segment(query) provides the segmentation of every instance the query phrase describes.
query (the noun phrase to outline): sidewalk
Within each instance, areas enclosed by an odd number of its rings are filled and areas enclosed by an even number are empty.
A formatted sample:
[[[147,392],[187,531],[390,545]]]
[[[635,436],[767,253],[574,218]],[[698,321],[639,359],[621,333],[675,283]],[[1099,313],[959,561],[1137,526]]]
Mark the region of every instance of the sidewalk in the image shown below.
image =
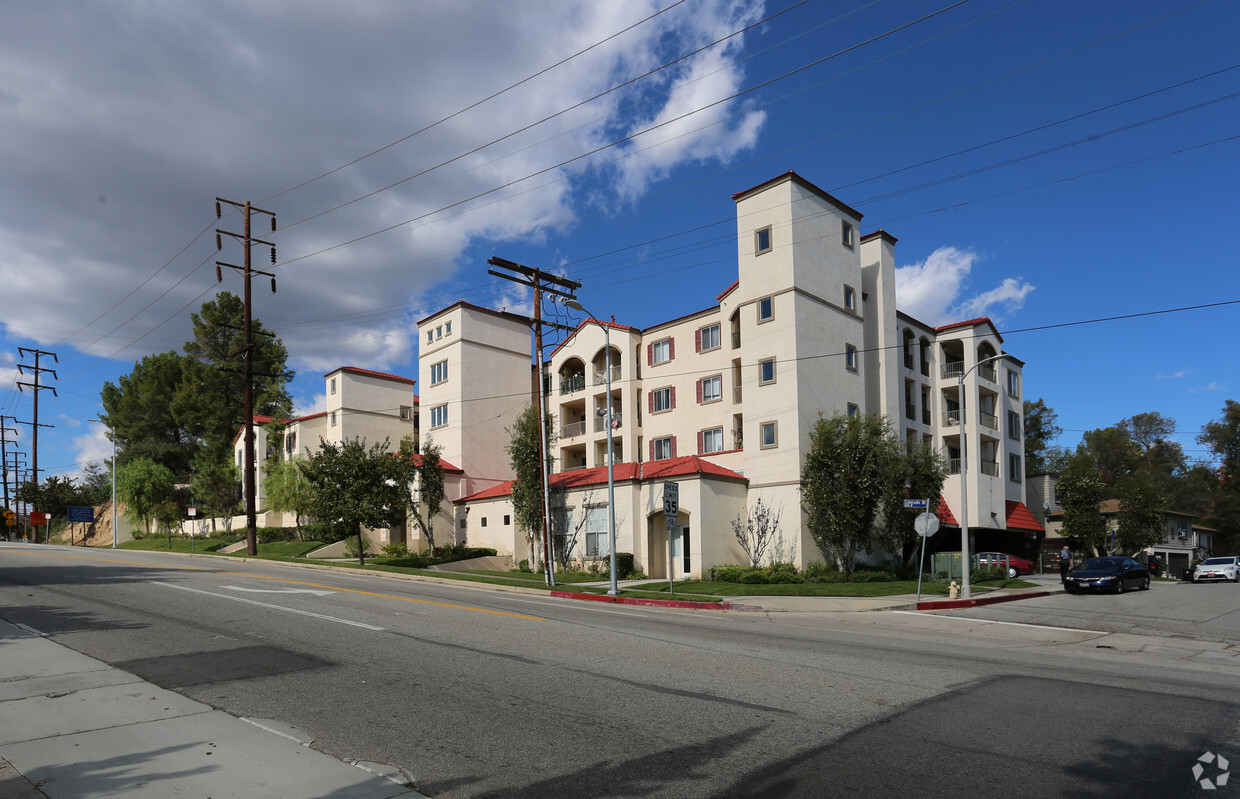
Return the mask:
[[[377,799],[421,797],[395,767],[378,764],[350,765],[299,742],[296,730],[280,729],[279,723],[239,719],[159,687],[40,636],[34,632],[0,620],[0,769],[0,796],[21,799],[88,799],[123,796],[129,799],[165,799],[169,796],[259,799]]]

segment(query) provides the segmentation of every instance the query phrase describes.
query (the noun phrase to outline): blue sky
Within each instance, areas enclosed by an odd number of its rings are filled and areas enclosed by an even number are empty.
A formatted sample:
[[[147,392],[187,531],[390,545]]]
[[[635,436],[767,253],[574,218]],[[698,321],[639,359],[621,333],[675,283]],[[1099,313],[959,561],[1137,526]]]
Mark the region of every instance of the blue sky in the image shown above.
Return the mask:
[[[252,201],[279,214],[278,293],[255,281],[256,315],[284,339],[299,377],[291,387],[300,413],[322,410],[322,373],[345,364],[416,377],[416,320],[460,298],[489,307],[527,310],[531,299],[486,272],[492,255],[559,272],[583,283],[579,299],[594,312],[640,328],[709,306],[735,278],[734,194],[792,168],[864,214],[863,233],[882,228],[897,237],[900,308],[931,324],[989,315],[1005,335],[1005,350],[1026,361],[1025,392],[1056,409],[1069,446],[1085,431],[1149,410],[1172,417],[1189,456],[1203,456],[1194,434],[1237,394],[1232,339],[1240,298],[1232,280],[1240,146],[1240,8],[1235,2],[1012,2],[649,0],[612,4],[533,0],[522,4],[289,2],[18,4],[0,31],[0,150],[6,173],[0,200],[0,414],[31,420],[31,392],[17,390],[19,346],[57,353],[57,396],[41,396],[40,469],[65,474],[111,454],[97,416],[100,390],[145,355],[180,347],[189,335],[189,317],[218,287],[214,251],[214,197]],[[30,427],[19,424],[18,449],[30,452]]]

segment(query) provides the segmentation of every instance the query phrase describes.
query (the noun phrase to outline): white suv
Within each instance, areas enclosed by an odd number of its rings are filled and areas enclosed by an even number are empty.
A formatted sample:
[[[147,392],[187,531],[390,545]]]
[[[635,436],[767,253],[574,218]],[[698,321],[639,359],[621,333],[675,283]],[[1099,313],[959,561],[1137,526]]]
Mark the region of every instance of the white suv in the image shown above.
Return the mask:
[[[1206,559],[1197,565],[1193,577],[1194,583],[1208,580],[1229,580],[1233,582],[1240,582],[1240,557],[1230,556],[1226,557],[1214,557]]]

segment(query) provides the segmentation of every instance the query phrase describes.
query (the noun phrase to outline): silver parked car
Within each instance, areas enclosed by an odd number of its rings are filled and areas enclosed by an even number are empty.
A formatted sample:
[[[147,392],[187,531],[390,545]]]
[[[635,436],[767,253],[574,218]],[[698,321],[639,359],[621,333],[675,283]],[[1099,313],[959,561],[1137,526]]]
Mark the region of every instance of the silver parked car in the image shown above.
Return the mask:
[[[1233,582],[1240,582],[1240,557],[1232,556],[1212,557],[1205,560],[1196,566],[1193,575],[1193,582],[1201,582],[1209,580],[1229,580]]]

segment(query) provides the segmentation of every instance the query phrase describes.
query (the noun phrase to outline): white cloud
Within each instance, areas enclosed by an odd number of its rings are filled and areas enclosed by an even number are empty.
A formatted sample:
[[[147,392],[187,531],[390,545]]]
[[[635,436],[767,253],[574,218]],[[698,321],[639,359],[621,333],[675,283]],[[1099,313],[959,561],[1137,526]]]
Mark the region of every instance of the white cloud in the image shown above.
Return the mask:
[[[1182,370],[1166,375],[1160,374],[1156,375],[1156,379],[1164,380],[1169,379],[1178,379],[1186,376],[1190,374],[1192,370]]]
[[[72,437],[73,445],[77,453],[76,462],[79,468],[79,472],[89,463],[93,462],[104,463],[111,460],[113,455],[113,445],[107,434],[107,429],[104,425],[97,423],[91,423],[88,433]]]
[[[1189,393],[1221,392],[1226,390],[1224,385],[1216,381],[1213,381],[1204,386],[1190,388]]]
[[[980,259],[976,253],[951,247],[941,247],[921,262],[896,268],[897,297],[900,310],[927,324],[936,325],[986,316],[998,323],[1008,315],[1020,310],[1034,286],[1018,278],[1005,278],[998,286],[969,296],[971,272]]]

